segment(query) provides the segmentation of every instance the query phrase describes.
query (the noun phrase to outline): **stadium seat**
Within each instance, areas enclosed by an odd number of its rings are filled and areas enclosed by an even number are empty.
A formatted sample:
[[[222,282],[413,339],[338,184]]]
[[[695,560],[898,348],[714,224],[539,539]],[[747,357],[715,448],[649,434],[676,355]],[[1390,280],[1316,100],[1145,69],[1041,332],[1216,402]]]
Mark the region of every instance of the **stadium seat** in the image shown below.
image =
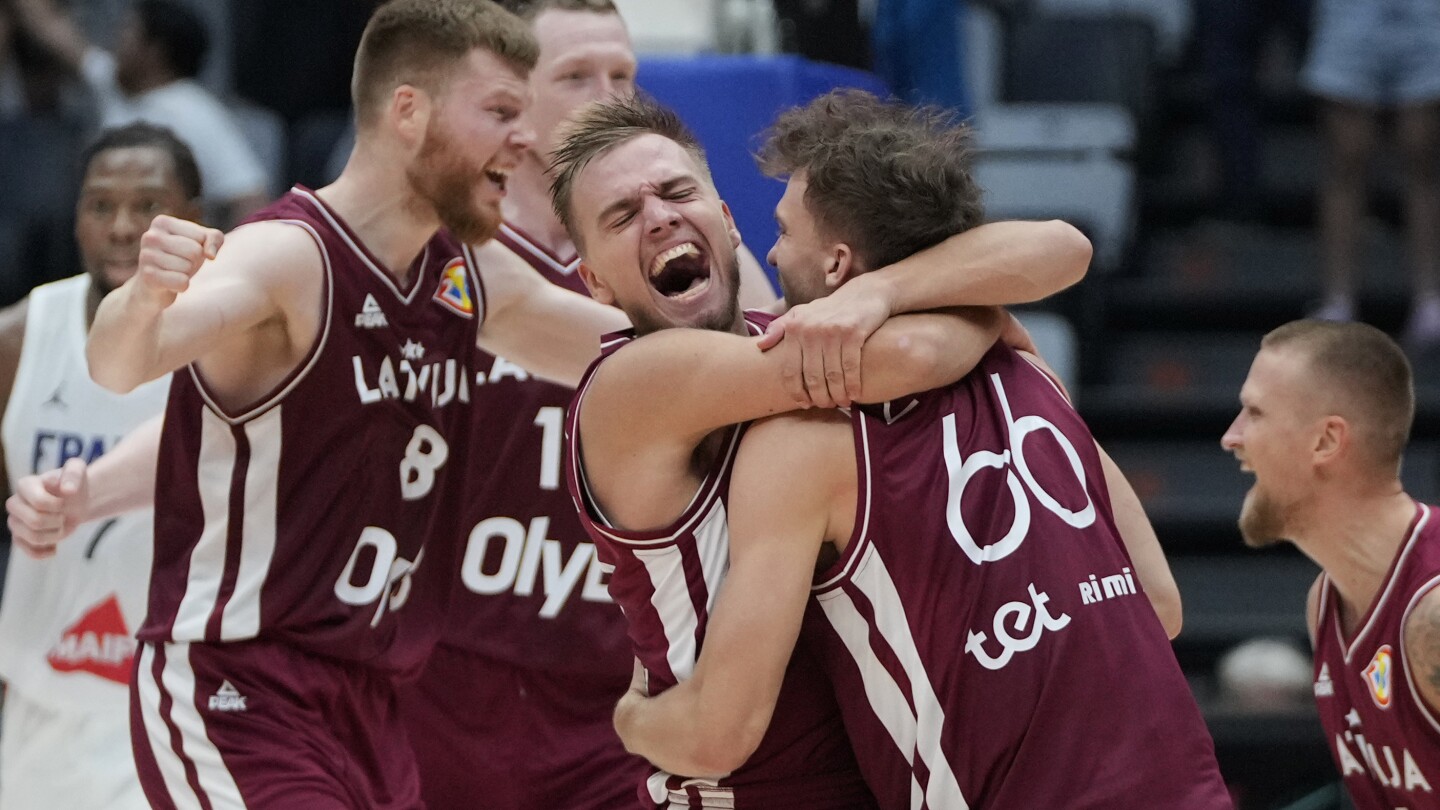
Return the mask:
[[[1070,102],[1098,102],[1120,104],[1143,126],[1156,106],[1155,35],[1148,20],[1134,15],[1077,15],[1055,16],[1033,14],[1018,19],[1009,27],[1006,44],[1004,95],[1007,101]]]
[[[1092,157],[1078,160],[1037,155],[992,154],[981,152],[976,161],[976,178],[984,190],[987,215],[992,219],[1061,218],[1083,229],[1094,243],[1097,270],[1112,271],[1120,267],[1131,240],[1135,214],[1136,174],[1131,164],[1109,157]]]
[[[1036,0],[1035,7],[1044,13],[1062,16],[1132,14],[1145,18],[1154,31],[1158,54],[1166,64],[1175,64],[1181,58],[1191,36],[1194,23],[1194,14],[1189,0]]]

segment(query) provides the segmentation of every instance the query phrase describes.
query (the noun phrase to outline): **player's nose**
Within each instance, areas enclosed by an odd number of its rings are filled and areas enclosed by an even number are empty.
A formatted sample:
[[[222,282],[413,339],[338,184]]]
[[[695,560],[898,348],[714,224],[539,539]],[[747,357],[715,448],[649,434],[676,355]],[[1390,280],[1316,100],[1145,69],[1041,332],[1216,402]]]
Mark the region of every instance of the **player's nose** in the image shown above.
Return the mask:
[[[1242,412],[1235,418],[1222,436],[1220,443],[1223,449],[1229,452],[1233,452],[1241,446],[1241,440],[1243,427],[1242,422],[1244,416]]]

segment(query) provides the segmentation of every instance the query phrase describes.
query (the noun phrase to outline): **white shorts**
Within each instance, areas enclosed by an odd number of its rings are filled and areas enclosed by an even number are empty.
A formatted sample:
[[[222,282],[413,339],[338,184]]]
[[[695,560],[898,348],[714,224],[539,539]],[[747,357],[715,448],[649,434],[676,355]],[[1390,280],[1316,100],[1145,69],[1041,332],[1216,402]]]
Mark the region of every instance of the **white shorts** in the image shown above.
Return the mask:
[[[1440,4],[1433,0],[1318,0],[1309,57],[1301,78],[1305,87],[1320,97],[1361,105],[1408,106],[1440,100]]]
[[[148,810],[149,806],[141,789],[132,756],[128,706],[122,699],[113,711],[102,712],[52,708],[29,700],[12,688],[5,695],[0,731],[0,807],[4,810],[46,810],[53,807],[69,810]]]

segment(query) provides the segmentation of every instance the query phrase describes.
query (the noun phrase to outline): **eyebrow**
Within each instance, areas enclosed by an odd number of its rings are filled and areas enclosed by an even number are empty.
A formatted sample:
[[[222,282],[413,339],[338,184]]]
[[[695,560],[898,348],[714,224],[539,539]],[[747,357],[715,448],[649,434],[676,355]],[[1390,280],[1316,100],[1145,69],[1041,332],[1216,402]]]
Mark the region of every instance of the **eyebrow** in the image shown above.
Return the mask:
[[[617,214],[630,211],[638,208],[639,193],[632,193],[614,202],[602,209],[595,219],[604,228],[604,223]],[[698,185],[698,180],[687,172],[661,182],[656,189],[657,193],[662,196],[671,193],[678,187],[686,185]]]

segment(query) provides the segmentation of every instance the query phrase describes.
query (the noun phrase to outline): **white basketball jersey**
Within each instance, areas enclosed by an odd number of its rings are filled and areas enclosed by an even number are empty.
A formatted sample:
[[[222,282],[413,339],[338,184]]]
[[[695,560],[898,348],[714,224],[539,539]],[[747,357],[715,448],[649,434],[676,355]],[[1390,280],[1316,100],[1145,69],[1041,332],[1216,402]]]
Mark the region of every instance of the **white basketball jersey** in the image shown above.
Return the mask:
[[[59,546],[53,559],[34,560],[12,547],[0,608],[0,676],[31,700],[52,705],[100,709],[126,706],[135,631],[144,617],[152,555],[152,512],[147,509],[114,519],[85,524]],[[83,275],[35,288],[29,296],[23,347],[14,385],[0,430],[11,488],[20,477],[59,467],[72,456],[92,461],[140,424],[164,410],[170,378],[150,382],[123,396],[109,392],[90,380],[84,353],[86,335],[85,308],[90,279]]]

